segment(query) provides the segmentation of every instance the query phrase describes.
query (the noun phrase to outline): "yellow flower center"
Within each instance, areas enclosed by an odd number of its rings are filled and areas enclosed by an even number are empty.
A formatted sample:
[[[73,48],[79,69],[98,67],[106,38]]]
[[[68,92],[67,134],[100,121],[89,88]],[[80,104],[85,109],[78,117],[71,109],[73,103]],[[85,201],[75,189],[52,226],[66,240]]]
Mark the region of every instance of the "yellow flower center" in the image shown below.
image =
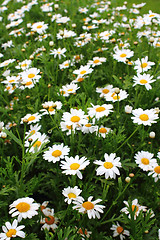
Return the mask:
[[[101,91],[105,94],[109,93],[109,90],[108,89],[104,89]]]
[[[9,86],[5,88],[7,89],[8,90],[12,87]]]
[[[69,89],[67,90],[68,92],[73,91],[73,89]]]
[[[154,171],[158,174],[160,174],[160,166],[158,166],[154,168]]]
[[[26,67],[28,65],[26,64],[21,64],[21,67]]]
[[[16,80],[9,80],[9,83],[11,83],[15,81]]]
[[[95,60],[94,61],[95,64],[100,62],[101,61],[97,59]]]
[[[150,17],[154,17],[156,15],[152,14],[150,15],[148,16]]]
[[[48,109],[49,112],[51,112],[55,110],[53,107],[54,106],[50,106]]]
[[[138,117],[143,121],[148,121],[149,119],[148,115],[146,114],[142,114]]]
[[[34,147],[40,147],[41,145],[41,141],[36,141],[33,146]]]
[[[90,210],[94,208],[94,204],[88,201],[84,202],[82,205],[86,210]]]
[[[74,122],[79,122],[80,121],[80,117],[76,116],[72,116],[74,117],[71,117],[71,121]]]
[[[26,82],[25,85],[28,86],[33,84],[32,81],[28,81],[30,82]]]
[[[123,58],[127,56],[127,54],[123,53],[119,56]]]
[[[52,156],[54,157],[58,157],[61,156],[62,152],[60,150],[56,150],[52,152]]]
[[[91,127],[92,125],[89,123],[84,126],[88,127]]]
[[[92,26],[88,26],[89,29],[93,27]]]
[[[29,75],[28,73],[28,78],[32,78],[35,77],[35,74],[31,73]]]
[[[134,205],[132,205],[132,211],[135,211],[135,213],[139,210],[138,206]]]
[[[65,66],[69,66],[68,62],[67,64],[66,62]]]
[[[85,79],[83,78],[77,78],[79,79],[76,81],[81,82]]]
[[[18,211],[22,213],[22,212],[26,212],[30,210],[30,204],[29,204],[25,202],[20,202],[16,207]]]
[[[83,70],[79,73],[82,75],[86,73],[88,71],[84,70]]]
[[[143,68],[147,67],[148,64],[146,63],[142,63],[141,66]]]
[[[157,43],[156,46],[159,47],[160,47],[160,43]]]
[[[35,135],[35,132],[37,131],[33,130],[29,133],[33,135],[34,133]]]
[[[80,166],[81,165],[77,163],[73,163],[70,165],[70,169],[73,170],[77,170]]]
[[[42,28],[42,25],[38,25],[37,27],[38,29]]]
[[[142,80],[141,78],[140,83],[144,84],[148,83],[147,80],[143,79]]]
[[[124,230],[123,227],[119,226],[117,227],[117,231],[119,234],[123,233]]]
[[[35,116],[30,116],[28,119],[28,121],[31,121],[35,120]]]
[[[72,198],[76,198],[76,195],[73,193],[69,193],[68,195],[69,199]]]
[[[10,229],[6,234],[7,237],[10,238],[11,238],[14,234],[15,236],[17,231],[14,229]]]
[[[106,162],[102,165],[107,169],[111,169],[114,165],[110,162]]]
[[[100,128],[99,131],[99,133],[106,133],[108,131],[104,128]]]
[[[72,126],[67,125],[66,124],[67,129],[69,129],[70,131],[71,127]]]
[[[55,222],[55,218],[53,216],[49,215],[49,216],[45,218],[45,222],[49,225],[51,225]]]
[[[114,94],[113,99],[116,100],[120,99],[120,96],[115,95]]]
[[[97,109],[96,107],[96,112],[101,112],[107,109],[104,107],[98,107]]]
[[[110,34],[111,33],[107,33],[106,35],[105,33],[105,36],[109,36]]]
[[[146,158],[142,158],[141,161],[144,165],[148,165],[149,164],[149,160]]]

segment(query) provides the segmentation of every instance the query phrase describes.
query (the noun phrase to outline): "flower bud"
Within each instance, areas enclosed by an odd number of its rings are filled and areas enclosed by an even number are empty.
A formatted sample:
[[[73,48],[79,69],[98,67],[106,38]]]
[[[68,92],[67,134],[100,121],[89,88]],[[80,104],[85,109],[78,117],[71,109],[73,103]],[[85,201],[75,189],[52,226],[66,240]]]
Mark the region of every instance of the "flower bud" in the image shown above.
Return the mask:
[[[1,136],[4,140],[7,136],[8,135],[4,132],[2,132]]]
[[[120,89],[119,88],[115,88],[114,91],[117,95],[118,94],[120,93]]]
[[[149,137],[153,139],[155,138],[155,131],[154,133],[153,131],[149,133]]]
[[[132,106],[126,105],[125,107],[125,111],[128,115],[129,114],[132,112]]]
[[[54,44],[53,40],[52,42],[51,40],[49,43],[49,46],[53,46]]]
[[[131,179],[130,177],[126,177],[125,180],[128,184],[129,183]]]

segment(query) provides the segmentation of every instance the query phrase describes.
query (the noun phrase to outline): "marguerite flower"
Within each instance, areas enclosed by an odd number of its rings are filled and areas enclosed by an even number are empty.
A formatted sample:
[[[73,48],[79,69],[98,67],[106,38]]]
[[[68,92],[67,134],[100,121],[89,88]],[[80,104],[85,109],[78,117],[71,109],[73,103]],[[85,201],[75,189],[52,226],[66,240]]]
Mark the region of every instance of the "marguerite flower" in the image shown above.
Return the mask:
[[[61,165],[60,165],[61,167],[64,171],[61,172],[64,173],[67,175],[76,175],[81,179],[83,178],[82,173],[81,174],[80,170],[84,170],[87,165],[89,165],[90,161],[85,159],[88,159],[85,157],[78,158],[80,157],[77,155],[76,154],[75,158],[71,157],[70,158],[66,156],[65,159],[65,161],[61,161]]]
[[[105,174],[105,178],[107,179],[110,178],[114,178],[115,180],[116,176],[116,175],[120,175],[119,169],[117,168],[122,167],[120,161],[120,157],[117,157],[116,159],[116,155],[115,153],[111,153],[109,156],[106,152],[104,155],[105,160],[104,162],[100,160],[93,161],[95,162],[93,163],[101,166],[96,169],[97,175],[101,175]]]
[[[64,53],[66,52],[66,48],[60,49],[62,48],[57,48],[59,49],[49,50],[51,51],[50,55],[54,55],[55,59],[57,55],[60,60],[61,58],[61,56],[66,57]]]
[[[92,66],[93,67],[100,65],[104,62],[106,62],[106,58],[102,57],[94,57],[92,61],[91,59],[87,64]]]
[[[124,90],[119,89],[121,90],[120,91],[117,95],[114,91],[114,88],[112,92],[110,92],[104,96],[106,101],[113,101],[111,102],[121,101],[127,98],[129,94],[126,94],[128,93]]]
[[[117,48],[116,50],[115,48],[115,54],[113,54],[113,58],[117,60],[119,62],[124,62],[124,63],[127,61],[125,60],[133,56],[134,54],[134,52],[128,49],[121,49],[121,50]]]
[[[73,71],[73,74],[77,74],[78,76],[82,76],[92,73],[93,69],[89,67],[91,66],[87,65],[85,66],[80,66],[80,69],[76,70]]]
[[[42,21],[43,22],[38,22],[33,24],[31,28],[31,31],[38,32],[36,33],[41,34],[45,33],[47,28],[48,28],[48,24],[46,24]]]
[[[38,82],[41,77],[41,76],[37,74],[41,71],[39,69],[35,68],[30,68],[20,73],[20,75],[22,78],[22,80],[27,81],[28,81],[28,82],[33,80],[34,82]]]
[[[25,115],[22,119],[21,117],[21,122],[19,123],[24,124],[22,123],[27,122],[27,124],[35,123],[40,121],[41,117],[42,116],[37,113],[34,114],[29,114]]]
[[[155,163],[152,168],[148,174],[148,176],[152,175],[152,177],[153,177],[155,182],[157,182],[160,178],[160,165],[157,164],[159,163]]]
[[[39,132],[35,133],[35,134],[31,136],[32,141],[30,142],[28,141],[29,139],[25,141],[25,145],[24,146],[28,148],[26,151],[33,152],[33,153],[39,151],[41,148],[42,144],[47,143],[49,142],[48,138],[46,134],[42,134]]]
[[[103,213],[103,208],[105,208],[105,206],[103,205],[96,204],[102,201],[101,199],[98,199],[94,201],[92,201],[93,197],[94,196],[90,196],[87,201],[81,200],[79,200],[72,202],[76,205],[72,207],[74,208],[72,209],[75,209],[79,211],[81,213],[87,213],[89,219],[98,217],[96,218],[100,219],[100,215],[99,212],[102,213]]]
[[[113,109],[113,105],[109,104],[104,104],[100,106],[101,105],[96,105],[94,106],[91,102],[92,108],[88,108],[88,114],[91,118],[94,117],[97,119],[99,119],[105,116],[105,117],[109,115],[110,112],[114,112],[110,109]]]
[[[79,196],[82,191],[83,190],[81,190],[76,186],[73,188],[69,186],[69,187],[63,189],[62,194],[66,197],[64,201],[68,203],[68,204],[72,204],[70,203],[74,200],[82,199],[83,201],[83,197]]]
[[[135,66],[134,69],[137,70],[138,73],[144,72],[149,70],[150,69],[152,68],[150,67],[156,64],[153,62],[148,61],[148,56],[146,56],[146,57],[141,59],[141,60],[138,58],[139,59],[134,62]]]
[[[31,65],[32,61],[30,60],[25,60],[23,61],[18,63],[18,66],[15,66],[16,69],[20,69],[24,70],[28,69]]]
[[[6,222],[4,227],[3,225],[2,228],[2,229],[4,233],[0,233],[0,239],[3,240],[10,240],[13,236],[13,238],[16,237],[25,238],[25,233],[22,231],[21,230],[26,226],[22,225],[18,226],[18,222],[15,218],[12,224],[10,222]]]
[[[149,75],[151,74],[142,74],[138,73],[136,77],[135,75],[133,78],[134,83],[133,86],[138,85],[136,84],[143,85],[147,88],[145,89],[149,90],[152,89],[151,85],[149,84],[154,82],[157,80],[153,79],[152,78],[154,77]]]
[[[34,125],[35,126],[31,125],[30,126],[30,130],[29,131],[25,133],[27,139],[29,137],[27,136],[32,136],[34,134],[38,133],[41,128],[42,127],[38,124]]]
[[[131,218],[130,211],[134,212],[135,211],[134,219],[137,219],[135,218],[139,215],[140,211],[146,211],[146,208],[148,207],[139,205],[138,200],[139,199],[134,199],[131,204],[131,208],[130,210],[129,203],[127,201],[123,201],[124,203],[127,207],[122,208],[121,211],[122,212],[126,213],[124,214],[129,214],[128,217]]]
[[[97,87],[96,90],[97,93],[100,93],[100,97],[104,97],[111,92],[114,92],[113,87],[113,85],[106,85],[105,87],[101,88]]]
[[[20,198],[15,201],[9,206],[10,208],[9,214],[13,214],[11,216],[13,217],[18,216],[18,222],[22,220],[22,218],[26,219],[27,218],[31,218],[36,215],[38,215],[37,209],[38,210],[39,208],[39,204],[35,203],[34,202],[33,204],[34,200],[33,198],[26,197],[24,198]]]
[[[124,229],[117,221],[116,225],[114,224],[112,224],[112,227],[110,229],[114,231],[113,233],[113,237],[115,237],[119,236],[121,240],[125,239],[125,236],[123,235],[129,236],[130,234],[128,230],[124,230]]]
[[[54,231],[57,227],[58,229],[57,222],[58,224],[58,219],[59,218],[55,217],[54,213],[54,209],[51,209],[47,208],[43,210],[43,212],[45,216],[45,218],[41,218],[40,223],[44,225],[41,227],[41,230],[47,229],[49,232],[50,228]]]
[[[60,93],[65,97],[67,97],[71,95],[72,94],[76,94],[76,91],[81,87],[78,87],[78,85],[74,83],[69,83],[71,84],[67,84],[61,87],[63,88],[60,89]]]
[[[157,161],[154,157],[153,159],[154,154],[150,153],[147,151],[141,151],[137,153],[134,158],[135,158],[135,161],[138,165],[143,171],[148,171],[153,169],[153,167],[157,162]]]
[[[158,119],[158,115],[155,111],[155,109],[150,109],[150,110],[148,109],[144,110],[140,108],[134,110],[132,110],[132,114],[135,116],[130,118],[133,119],[133,122],[138,124],[138,125],[142,124],[146,126],[147,125],[151,126],[152,123],[156,123],[156,121],[154,120]]]
[[[41,109],[40,112],[42,112],[42,115],[50,115],[48,114],[53,115],[56,113],[56,109],[59,110],[62,108],[62,103],[60,101],[52,102],[54,101],[49,101],[42,104],[42,105],[44,109]]]
[[[49,147],[49,150],[45,151],[43,155],[43,158],[49,162],[51,162],[55,163],[56,162],[61,160],[59,159],[64,159],[65,157],[65,156],[69,155],[69,152],[70,150],[68,146],[64,146],[63,142],[62,144],[58,145],[56,144],[51,147]]]
[[[113,131],[110,129],[112,128],[108,128],[102,125],[100,127],[96,126],[95,125],[95,129],[96,135],[100,136],[104,138],[105,138],[108,133]]]

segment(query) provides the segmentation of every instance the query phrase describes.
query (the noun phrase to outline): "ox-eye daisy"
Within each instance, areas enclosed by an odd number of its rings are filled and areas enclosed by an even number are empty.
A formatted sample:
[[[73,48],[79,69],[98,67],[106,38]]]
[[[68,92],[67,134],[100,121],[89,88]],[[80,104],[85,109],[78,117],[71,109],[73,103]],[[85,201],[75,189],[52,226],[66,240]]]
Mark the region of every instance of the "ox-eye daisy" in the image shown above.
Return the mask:
[[[154,77],[149,75],[151,74],[139,74],[138,72],[137,76],[134,76],[133,79],[134,83],[133,86],[138,85],[136,84],[143,85],[147,88],[145,89],[149,90],[152,89],[151,85],[149,84],[154,82],[157,80],[153,79],[152,78]]]
[[[38,133],[41,128],[42,127],[38,124],[34,125],[35,126],[31,125],[30,124],[30,128],[28,132],[25,132],[26,138],[27,139],[29,135],[31,137],[33,135],[37,133]]]
[[[100,65],[104,62],[106,62],[106,58],[102,57],[94,57],[92,61],[91,59],[87,64],[92,66],[93,67]]]
[[[137,219],[135,218],[139,215],[140,211],[146,211],[146,208],[148,207],[139,205],[138,200],[139,199],[134,199],[131,204],[131,210],[129,204],[127,201],[123,201],[124,203],[127,207],[122,208],[121,211],[122,212],[126,213],[124,214],[129,214],[128,217],[131,218],[130,212],[134,212],[135,211],[134,215],[134,219]]]
[[[155,182],[159,181],[157,180],[160,179],[160,165],[157,164],[157,163],[155,164],[154,165],[148,174],[148,176],[152,175],[152,177],[153,177]]]
[[[83,190],[81,190],[76,186],[73,188],[69,186],[69,187],[63,189],[62,194],[66,197],[64,201],[68,203],[69,205],[73,200],[77,200],[79,199],[83,201],[83,197],[79,196],[82,191]]]
[[[25,233],[22,231],[21,230],[26,226],[22,225],[18,226],[18,222],[15,218],[12,224],[10,222],[6,222],[4,227],[3,225],[2,228],[2,229],[4,233],[0,233],[0,239],[3,240],[9,240],[13,237],[18,237],[25,238]]]
[[[135,66],[134,69],[138,71],[137,72],[141,73],[142,72],[148,71],[148,70],[152,68],[150,67],[156,64],[153,62],[148,61],[148,56],[146,56],[146,57],[141,59],[141,60],[138,58],[139,59],[134,62]]]
[[[151,126],[152,123],[156,123],[156,121],[154,120],[158,119],[158,114],[156,114],[155,109],[150,109],[150,110],[148,109],[144,110],[140,108],[137,109],[133,110],[132,109],[132,114],[135,116],[130,118],[134,119],[133,120],[133,122],[138,124],[138,125],[142,124],[146,126],[147,125]]]
[[[124,62],[125,64],[126,60],[127,59],[133,56],[134,54],[134,52],[128,49],[124,49],[120,50],[121,49],[116,49],[115,52],[115,54],[113,54],[113,58],[117,60],[119,62]]]
[[[61,172],[64,173],[67,175],[76,175],[81,179],[83,178],[82,173],[81,174],[80,170],[84,170],[87,165],[89,165],[90,161],[85,159],[88,159],[85,157],[79,158],[78,154],[77,156],[76,154],[75,158],[71,157],[70,158],[66,156],[65,159],[65,161],[61,161],[61,165],[60,165],[61,167],[64,171]]]
[[[27,60],[27,59],[23,61],[18,63],[18,66],[15,66],[16,69],[20,69],[25,70],[29,68],[32,62],[31,60]]]
[[[78,85],[74,83],[69,83],[71,84],[67,84],[63,86],[62,87],[60,90],[60,94],[64,96],[65,97],[67,97],[71,95],[71,94],[75,94],[76,92],[80,87],[78,87]]]
[[[89,219],[98,217],[96,218],[100,219],[100,215],[99,212],[102,213],[103,213],[103,208],[105,208],[105,206],[103,205],[96,204],[102,201],[101,199],[98,199],[94,201],[92,201],[93,197],[94,196],[90,196],[87,201],[81,200],[72,202],[76,205],[72,207],[74,208],[72,209],[76,209],[81,213],[87,213]]]
[[[53,162],[54,163],[58,161],[60,161],[60,159],[64,159],[65,156],[69,155],[69,152],[70,150],[68,146],[64,146],[63,142],[62,144],[58,145],[56,145],[56,144],[51,147],[49,147],[49,150],[45,151],[43,155],[43,158],[49,162]]]
[[[124,230],[124,229],[117,221],[116,225],[114,224],[112,224],[112,227],[110,229],[114,231],[113,233],[113,237],[115,237],[119,236],[121,240],[125,239],[125,236],[123,235],[129,236],[130,234],[128,230]]]
[[[157,162],[155,158],[153,158],[154,154],[150,153],[147,151],[141,151],[137,153],[134,158],[135,158],[135,161],[138,165],[143,171],[147,171],[152,170],[154,164],[155,165]]]
[[[56,109],[59,110],[61,109],[62,105],[63,104],[59,101],[53,102],[54,101],[49,101],[42,104],[42,105],[44,109],[39,110],[42,112],[42,115],[47,115],[51,114],[49,115],[54,115],[56,113]]]
[[[39,69],[35,68],[30,68],[28,69],[27,70],[20,73],[20,75],[22,78],[22,80],[32,81],[33,79],[36,83],[41,77],[41,76],[37,74],[41,71]]]
[[[106,85],[105,87],[101,88],[97,87],[96,90],[97,93],[100,93],[100,97],[104,97],[111,92],[113,92],[113,85]]]
[[[25,141],[25,145],[24,146],[28,148],[27,150],[27,152],[29,148],[29,152],[34,152],[32,153],[39,151],[41,149],[42,145],[43,144],[49,142],[48,138],[46,134],[42,134],[39,132],[37,132],[37,133],[31,136],[32,141],[31,143],[28,141],[29,139]]]
[[[108,133],[112,131],[111,128],[108,128],[101,125],[100,127],[96,126],[95,125],[95,129],[96,135],[100,136],[104,138],[105,138]]]
[[[18,221],[21,221],[23,217],[25,219],[27,218],[31,218],[36,215],[38,215],[37,209],[38,210],[39,208],[39,204],[35,203],[34,202],[33,204],[34,200],[33,198],[26,197],[24,198],[20,198],[15,201],[9,206],[10,208],[9,214],[13,214],[11,216],[13,217],[18,216]]]
[[[31,31],[38,32],[36,33],[41,34],[45,33],[46,29],[48,28],[48,24],[44,24],[43,20],[42,22],[38,22],[33,24],[31,28]]]
[[[54,213],[54,209],[47,208],[43,210],[43,212],[45,216],[45,218],[41,218],[40,223],[44,225],[41,227],[41,230],[47,229],[49,232],[50,228],[54,231],[58,226],[57,227],[58,219],[59,218],[55,217]]]
[[[29,124],[39,122],[40,118],[41,120],[41,115],[40,115],[37,113],[33,114],[29,114],[25,115],[22,119],[21,117],[21,122],[19,123],[24,124],[22,123],[27,122]]]
[[[76,75],[83,76],[89,74],[93,71],[92,67],[91,69],[89,65],[85,65],[87,66],[80,66],[80,69],[76,70],[73,71],[73,74],[78,74]]]
[[[88,114],[91,118],[94,117],[97,119],[99,119],[105,116],[108,116],[110,112],[114,112],[110,109],[113,109],[113,105],[109,104],[104,104],[100,106],[101,105],[93,105],[91,102],[92,108],[88,108]]]
[[[50,55],[54,55],[55,59],[57,55],[60,60],[61,58],[61,56],[66,57],[64,53],[67,51],[64,47],[63,49],[60,48],[56,49],[51,50],[51,51]]]
[[[104,155],[105,160],[104,162],[99,160],[94,161],[95,165],[96,164],[101,166],[96,169],[97,175],[101,175],[105,174],[105,178],[107,179],[110,178],[114,178],[115,180],[116,176],[116,175],[120,175],[119,169],[117,168],[121,167],[120,158],[121,157],[116,157],[116,154],[115,153],[111,153],[109,156],[106,152]]]
[[[128,93],[124,90],[119,89],[121,90],[120,91],[117,95],[114,91],[114,88],[113,91],[109,93],[104,96],[106,101],[110,101],[114,102],[123,100],[127,98],[129,94],[126,94]]]

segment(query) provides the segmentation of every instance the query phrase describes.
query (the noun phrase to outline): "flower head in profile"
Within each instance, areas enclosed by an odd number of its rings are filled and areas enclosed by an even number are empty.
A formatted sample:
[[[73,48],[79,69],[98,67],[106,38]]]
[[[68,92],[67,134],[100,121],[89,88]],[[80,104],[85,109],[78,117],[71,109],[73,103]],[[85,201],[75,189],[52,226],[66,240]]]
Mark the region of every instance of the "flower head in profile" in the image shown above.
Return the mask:
[[[100,160],[97,160],[93,162],[96,164],[101,166],[96,169],[97,175],[101,175],[105,174],[105,178],[107,179],[110,178],[114,178],[115,180],[116,176],[116,175],[120,175],[119,169],[117,168],[121,167],[120,157],[116,157],[116,154],[115,153],[111,153],[109,156],[106,152],[104,155],[105,160],[104,162]]]
[[[81,157],[80,159],[78,155],[76,155],[75,158],[71,157],[67,157],[66,155],[65,160],[66,161],[61,161],[61,165],[60,165],[63,170],[62,173],[65,173],[67,175],[76,175],[81,179],[83,178],[82,173],[79,171],[85,169],[87,165],[88,166],[90,162],[90,161],[85,158],[87,157]]]
[[[87,213],[89,219],[94,218],[95,220],[96,216],[99,220],[100,219],[100,215],[99,212],[102,213],[103,213],[103,208],[105,208],[105,206],[103,205],[96,204],[102,201],[101,199],[98,199],[94,201],[92,201],[93,197],[94,196],[90,196],[87,201],[81,200],[72,202],[76,205],[72,207],[74,208],[72,209],[75,209],[79,211],[81,213]]]
[[[47,229],[49,232],[50,228],[54,231],[57,227],[58,229],[57,222],[58,224],[58,219],[56,216],[55,218],[54,209],[46,208],[43,211],[43,215],[44,213],[45,217],[41,218],[40,223],[44,225],[41,228],[41,230]]]
[[[116,225],[114,224],[112,224],[112,227],[110,229],[114,231],[113,233],[113,237],[115,237],[119,236],[121,240],[125,239],[125,234],[127,236],[131,235],[130,234],[128,230],[124,230],[124,229],[117,221]]]
[[[39,213],[37,211],[39,208],[39,204],[35,203],[34,202],[33,204],[34,200],[33,198],[26,197],[24,198],[20,198],[15,201],[9,206],[10,208],[9,214],[13,214],[11,216],[13,217],[18,216],[18,221],[21,221],[23,217],[25,219],[27,218],[31,218]]]
[[[21,230],[26,226],[22,225],[18,226],[18,222],[15,218],[12,224],[10,222],[6,222],[4,227],[3,225],[2,228],[2,229],[4,233],[0,233],[0,239],[3,240],[10,240],[13,236],[13,238],[16,237],[25,238],[25,233],[22,231]]]
[[[140,108],[134,110],[132,110],[132,113],[134,116],[130,118],[133,120],[133,123],[137,123],[138,125],[142,124],[146,126],[147,125],[151,126],[152,123],[156,123],[155,119],[156,121],[159,118],[157,113],[156,113],[155,109],[148,109],[144,110]]]
[[[128,214],[128,217],[131,218],[131,212],[134,212],[134,221],[138,215],[139,215],[140,211],[146,211],[147,206],[146,208],[146,206],[142,206],[138,203],[138,199],[134,199],[131,203],[131,207],[127,201],[123,201],[126,206],[127,207],[122,208],[121,211],[121,212],[125,212],[123,213]]]

